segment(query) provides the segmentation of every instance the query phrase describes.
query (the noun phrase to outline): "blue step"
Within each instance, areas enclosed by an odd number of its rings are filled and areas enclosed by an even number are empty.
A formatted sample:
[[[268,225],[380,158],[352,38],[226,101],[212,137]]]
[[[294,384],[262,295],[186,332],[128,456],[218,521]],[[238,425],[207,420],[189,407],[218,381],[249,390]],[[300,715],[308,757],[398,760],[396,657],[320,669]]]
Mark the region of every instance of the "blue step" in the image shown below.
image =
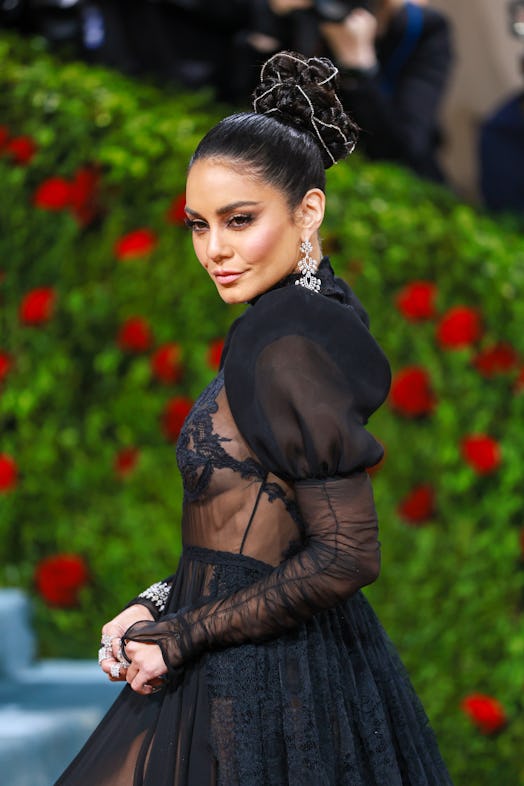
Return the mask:
[[[6,631],[0,651],[0,782],[9,786],[51,786],[80,748],[122,688],[122,683],[111,683],[100,670],[95,658],[88,661],[54,660],[33,661],[34,639],[29,623],[31,608],[26,597],[16,589],[0,590],[0,629]]]
[[[30,606],[27,598],[24,593],[17,589],[1,589],[0,594],[0,629],[2,633],[2,645],[0,649],[0,678],[14,676],[18,670],[26,668],[32,663],[34,655],[34,637],[30,625]]]

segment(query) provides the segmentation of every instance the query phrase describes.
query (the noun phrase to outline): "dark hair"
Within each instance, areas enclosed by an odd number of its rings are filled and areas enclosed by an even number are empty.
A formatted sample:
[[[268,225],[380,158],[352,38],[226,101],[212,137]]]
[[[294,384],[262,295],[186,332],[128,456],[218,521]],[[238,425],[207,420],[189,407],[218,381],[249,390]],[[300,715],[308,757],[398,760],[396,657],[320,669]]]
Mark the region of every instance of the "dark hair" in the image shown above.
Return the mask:
[[[291,52],[282,52],[266,61],[261,72],[261,82],[254,92],[255,112],[234,114],[225,118],[212,128],[200,142],[190,162],[190,167],[198,160],[208,158],[225,158],[274,186],[285,194],[292,209],[298,205],[307,191],[312,188],[325,189],[325,169],[349,154],[354,147],[358,129],[345,113],[336,94],[336,69],[327,58],[307,58]]]

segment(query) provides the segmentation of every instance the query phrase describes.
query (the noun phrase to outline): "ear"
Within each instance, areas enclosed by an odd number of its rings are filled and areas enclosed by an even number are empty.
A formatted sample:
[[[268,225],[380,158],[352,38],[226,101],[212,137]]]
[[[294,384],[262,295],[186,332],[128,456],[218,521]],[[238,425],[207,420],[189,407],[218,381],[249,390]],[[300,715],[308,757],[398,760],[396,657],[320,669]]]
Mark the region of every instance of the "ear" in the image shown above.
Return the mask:
[[[314,188],[307,191],[296,211],[296,223],[303,231],[304,235],[303,239],[308,239],[317,232],[323,220],[325,211],[325,193],[320,189]]]

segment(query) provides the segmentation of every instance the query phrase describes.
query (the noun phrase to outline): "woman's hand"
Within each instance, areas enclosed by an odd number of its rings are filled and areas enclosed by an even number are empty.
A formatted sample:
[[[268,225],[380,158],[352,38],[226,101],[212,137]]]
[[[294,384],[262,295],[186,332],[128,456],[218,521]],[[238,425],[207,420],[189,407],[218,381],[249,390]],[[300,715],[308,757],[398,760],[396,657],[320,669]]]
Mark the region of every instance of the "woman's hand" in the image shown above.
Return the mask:
[[[127,608],[114,618],[105,624],[102,629],[102,636],[104,640],[110,642],[107,651],[108,657],[104,657],[100,662],[101,669],[109,676],[110,681],[126,681],[126,669],[121,665],[118,671],[118,676],[116,676],[116,669],[118,664],[121,663],[121,637],[128,628],[137,621],[154,619],[148,608],[141,604],[136,604]]]
[[[148,695],[154,692],[163,685],[163,676],[168,672],[159,645],[152,643],[144,643],[129,641],[125,647],[126,656],[131,662],[125,673],[125,678],[132,689],[141,695]]]
[[[346,68],[370,69],[376,65],[375,39],[377,31],[377,21],[375,16],[364,9],[358,7],[340,23],[324,23],[320,25],[321,32],[334,56],[337,63]]]

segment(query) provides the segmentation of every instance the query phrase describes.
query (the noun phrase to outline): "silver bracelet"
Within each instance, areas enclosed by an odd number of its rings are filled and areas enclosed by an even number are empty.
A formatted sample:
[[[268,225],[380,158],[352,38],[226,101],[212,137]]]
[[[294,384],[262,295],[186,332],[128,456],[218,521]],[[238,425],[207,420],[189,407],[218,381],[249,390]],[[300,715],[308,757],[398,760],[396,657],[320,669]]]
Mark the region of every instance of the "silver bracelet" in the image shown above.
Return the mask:
[[[147,599],[154,604],[159,612],[164,612],[166,601],[169,594],[171,585],[166,582],[156,582],[138,595],[138,597]]]

